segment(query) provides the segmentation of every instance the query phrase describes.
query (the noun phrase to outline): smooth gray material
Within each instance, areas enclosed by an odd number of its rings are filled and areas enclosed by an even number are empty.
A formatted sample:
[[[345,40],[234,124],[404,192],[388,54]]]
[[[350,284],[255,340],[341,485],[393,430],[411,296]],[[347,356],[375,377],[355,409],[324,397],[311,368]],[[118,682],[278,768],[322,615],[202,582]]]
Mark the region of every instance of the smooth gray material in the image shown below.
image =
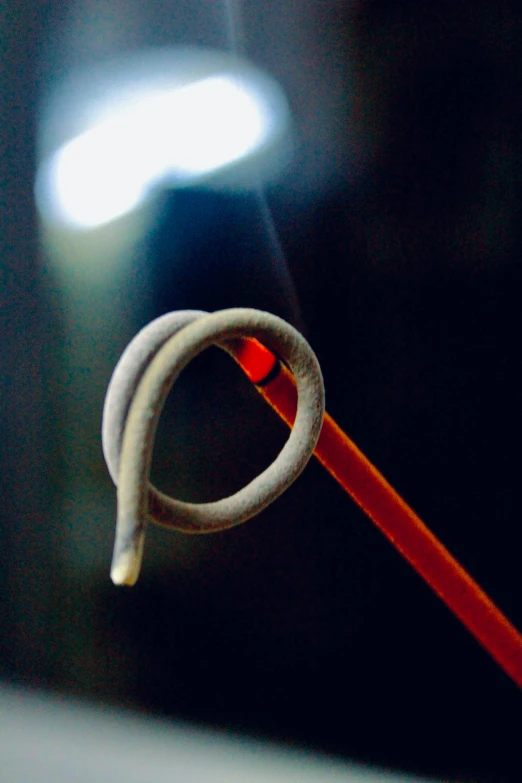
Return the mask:
[[[138,334],[124,353],[110,382],[105,405],[102,430],[103,448],[111,475],[118,487],[118,519],[111,577],[117,584],[134,584],[139,573],[144,542],[146,520],[190,533],[205,533],[223,530],[244,522],[265,508],[285,491],[301,473],[313,453],[321,430],[324,414],[324,385],[318,361],[308,343],[294,328],[278,317],[258,310],[236,308],[209,314],[193,311],[174,313],[156,320]],[[177,501],[161,493],[149,483],[150,467],[156,429],[162,409],[169,392],[185,366],[208,346],[217,345],[230,352],[231,342],[241,337],[255,337],[274,351],[288,364],[295,378],[298,394],[297,414],[289,439],[273,463],[245,487],[229,497],[212,503],[196,504]]]
[[[204,311],[187,310],[168,313],[156,319],[140,330],[129,344],[120,358],[111,378],[107,391],[103,413],[102,426],[102,447],[108,469],[115,486],[118,482],[120,456],[126,420],[133,396],[147,366],[162,345],[182,328],[208,313]]]

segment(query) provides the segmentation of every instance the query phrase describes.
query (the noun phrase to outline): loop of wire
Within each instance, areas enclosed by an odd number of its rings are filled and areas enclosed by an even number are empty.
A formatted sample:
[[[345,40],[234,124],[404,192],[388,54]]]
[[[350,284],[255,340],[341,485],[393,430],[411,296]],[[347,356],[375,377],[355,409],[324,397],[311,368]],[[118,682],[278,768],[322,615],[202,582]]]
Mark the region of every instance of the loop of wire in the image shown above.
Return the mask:
[[[324,420],[324,387],[320,366],[310,346],[300,333],[283,320],[266,312],[244,308],[235,308],[210,314],[199,311],[182,311],[168,314],[155,320],[136,335],[123,354],[112,376],[105,401],[102,428],[103,451],[111,477],[117,486],[118,512],[111,578],[117,584],[134,585],[141,567],[147,521],[190,533],[203,533],[220,531],[242,523],[263,510],[288,488],[300,474],[314,452]],[[242,338],[258,339],[287,364],[294,376],[298,397],[296,418],[289,438],[279,455],[270,466],[246,486],[231,496],[212,503],[194,504],[173,499],[156,489],[149,481],[155,433],[163,406],[174,383],[188,363],[209,346],[216,345],[235,356]]]
[[[283,320],[262,311],[234,309],[211,314],[195,311],[172,313],[158,319],[141,331],[124,352],[109,385],[103,416],[103,449],[111,475],[117,485],[118,516],[111,576],[116,584],[134,585],[140,571],[147,520],[191,533],[214,532],[242,523],[266,507],[296,479],[314,451],[315,456],[515,683],[522,688],[522,635],[344,432],[324,410],[324,388],[318,361],[304,338]],[[182,503],[163,494],[149,484],[150,464],[157,423],[167,395],[183,368],[201,351],[214,343],[232,355],[268,403],[292,429],[288,442],[272,465],[238,493],[215,503],[199,504]],[[288,365],[278,362],[277,355]]]

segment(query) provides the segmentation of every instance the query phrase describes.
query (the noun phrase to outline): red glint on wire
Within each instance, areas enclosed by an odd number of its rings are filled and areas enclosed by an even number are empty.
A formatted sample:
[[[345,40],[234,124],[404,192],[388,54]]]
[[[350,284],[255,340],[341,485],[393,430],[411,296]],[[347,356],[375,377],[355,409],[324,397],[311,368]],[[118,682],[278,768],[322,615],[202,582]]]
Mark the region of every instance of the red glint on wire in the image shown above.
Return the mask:
[[[327,413],[314,454],[317,458],[388,539],[518,686],[522,688],[522,636],[460,564],[449,552]],[[275,356],[257,340],[245,339],[239,344],[235,353],[236,360],[264,397],[286,423],[291,427],[295,419],[297,394],[293,377],[287,368],[279,363]]]

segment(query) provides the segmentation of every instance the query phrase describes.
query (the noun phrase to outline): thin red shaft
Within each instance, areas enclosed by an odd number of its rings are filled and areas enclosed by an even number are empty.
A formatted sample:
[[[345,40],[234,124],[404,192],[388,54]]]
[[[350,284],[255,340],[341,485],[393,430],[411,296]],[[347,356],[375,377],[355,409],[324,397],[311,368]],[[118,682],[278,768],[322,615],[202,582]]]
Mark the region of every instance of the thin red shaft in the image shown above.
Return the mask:
[[[325,414],[323,427],[314,453],[316,457],[434,591],[445,603],[518,686],[522,688],[522,636],[480,587],[328,414]],[[289,426],[293,425],[296,413],[297,395],[293,375],[282,365],[278,374],[265,384],[257,387],[262,395]],[[248,340],[248,350],[238,351],[236,358],[250,379],[259,383],[260,368],[267,368],[267,349],[256,341]]]

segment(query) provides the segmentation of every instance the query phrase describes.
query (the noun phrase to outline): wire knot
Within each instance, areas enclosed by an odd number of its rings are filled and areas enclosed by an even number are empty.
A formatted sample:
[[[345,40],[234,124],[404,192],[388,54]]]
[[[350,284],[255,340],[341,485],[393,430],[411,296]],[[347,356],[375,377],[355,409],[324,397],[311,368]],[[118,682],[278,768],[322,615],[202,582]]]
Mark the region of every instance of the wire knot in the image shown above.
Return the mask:
[[[114,584],[133,585],[139,576],[147,521],[189,533],[217,532],[240,524],[263,510],[288,488],[301,473],[314,451],[321,431],[324,415],[324,385],[318,360],[304,337],[284,320],[263,311],[244,308],[234,308],[209,314],[202,311],[182,311],[170,313],[155,320],[139,332],[125,350],[115,369],[108,388],[103,412],[102,439],[104,455],[111,476],[117,487],[117,523],[111,574]],[[211,345],[217,345],[241,362],[246,350],[254,348],[257,340],[286,363],[293,374],[298,392],[297,413],[289,439],[274,462],[250,483],[234,494],[216,502],[197,504],[179,501],[160,492],[149,481],[155,434],[162,409],[173,384],[190,361]]]

